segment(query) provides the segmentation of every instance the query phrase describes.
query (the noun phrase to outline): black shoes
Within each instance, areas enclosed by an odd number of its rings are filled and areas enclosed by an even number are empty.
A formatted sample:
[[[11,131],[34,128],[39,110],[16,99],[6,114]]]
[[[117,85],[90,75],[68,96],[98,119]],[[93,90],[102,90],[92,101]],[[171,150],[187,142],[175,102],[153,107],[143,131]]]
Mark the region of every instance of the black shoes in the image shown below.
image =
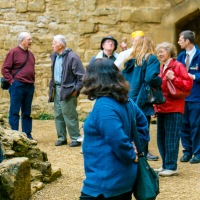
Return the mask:
[[[26,133],[28,139],[33,140],[31,133]]]
[[[147,155],[147,160],[152,161],[156,161],[160,158],[157,156],[152,155],[149,151]]]
[[[65,141],[62,141],[58,140],[55,144],[55,146],[60,146],[68,144],[67,143],[66,139]]]
[[[81,145],[81,142],[76,141],[72,141],[72,143],[68,146],[71,147],[76,147]]]
[[[180,158],[180,162],[189,162],[192,157],[191,155],[183,155],[181,159]]]
[[[194,157],[190,159],[190,163],[193,164],[200,163],[200,156],[194,156]]]
[[[66,145],[67,144],[67,140],[63,141],[58,140],[55,144],[55,146],[59,146]],[[76,141],[72,141],[72,143],[68,146],[71,147],[76,147],[81,145],[81,142]]]

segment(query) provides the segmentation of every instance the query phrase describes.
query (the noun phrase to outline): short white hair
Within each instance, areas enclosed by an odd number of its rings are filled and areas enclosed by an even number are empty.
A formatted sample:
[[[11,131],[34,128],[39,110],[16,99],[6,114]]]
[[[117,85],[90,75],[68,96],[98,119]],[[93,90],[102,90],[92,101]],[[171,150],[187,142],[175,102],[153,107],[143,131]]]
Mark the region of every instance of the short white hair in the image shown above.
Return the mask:
[[[21,32],[20,34],[19,32],[18,39],[18,44],[20,44],[20,42],[26,38],[28,36],[30,36],[30,33],[26,32]]]
[[[53,39],[64,46],[65,48],[66,46],[66,39],[64,35],[59,34],[59,35],[54,36]]]

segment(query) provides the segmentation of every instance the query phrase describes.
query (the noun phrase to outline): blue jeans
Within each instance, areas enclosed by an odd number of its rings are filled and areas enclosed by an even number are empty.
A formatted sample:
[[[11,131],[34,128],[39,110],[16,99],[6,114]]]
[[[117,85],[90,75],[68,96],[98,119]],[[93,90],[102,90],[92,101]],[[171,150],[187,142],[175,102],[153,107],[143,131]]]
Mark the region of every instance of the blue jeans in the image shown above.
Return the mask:
[[[21,109],[22,130],[22,132],[25,132],[26,134],[30,134],[32,130],[32,125],[31,110],[33,97],[34,91],[34,84],[28,84],[20,82],[16,80],[15,80],[9,89],[10,97],[10,102],[9,119],[9,123],[13,131],[14,130],[19,130],[19,117],[20,119],[19,113]]]
[[[3,152],[1,146],[1,142],[0,145],[0,163],[3,161],[4,157]]]

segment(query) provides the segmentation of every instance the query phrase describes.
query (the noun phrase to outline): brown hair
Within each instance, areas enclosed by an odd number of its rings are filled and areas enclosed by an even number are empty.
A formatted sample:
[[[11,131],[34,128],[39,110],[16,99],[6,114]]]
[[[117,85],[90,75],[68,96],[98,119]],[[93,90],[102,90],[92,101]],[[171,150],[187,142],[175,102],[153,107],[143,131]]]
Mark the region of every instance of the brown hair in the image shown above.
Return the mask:
[[[128,101],[128,94],[129,86],[128,82],[126,82],[121,72],[114,64],[110,59],[104,58],[98,58],[100,59],[96,59],[89,64],[86,69],[86,73],[83,79],[84,88],[83,89],[82,93],[88,96],[88,99],[93,100],[99,97],[103,96],[107,96],[112,97],[118,101],[119,102],[124,103]]]

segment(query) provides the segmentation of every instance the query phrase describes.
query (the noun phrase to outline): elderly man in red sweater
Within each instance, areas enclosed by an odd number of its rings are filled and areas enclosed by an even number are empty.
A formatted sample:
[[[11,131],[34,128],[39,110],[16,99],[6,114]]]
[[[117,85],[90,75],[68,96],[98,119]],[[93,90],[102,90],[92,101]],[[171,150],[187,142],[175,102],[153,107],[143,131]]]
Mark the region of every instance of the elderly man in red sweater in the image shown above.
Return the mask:
[[[20,116],[19,113],[21,109],[22,131],[26,134],[29,139],[33,139],[31,134],[32,130],[32,122],[31,113],[32,101],[34,92],[35,70],[35,59],[33,53],[29,49],[32,43],[32,39],[31,35],[27,32],[21,32],[18,36],[18,46],[10,50],[7,54],[3,63],[2,70],[2,74],[7,82],[9,82],[10,86],[9,89],[10,99],[9,122],[10,125],[13,130],[19,130],[19,120]]]

